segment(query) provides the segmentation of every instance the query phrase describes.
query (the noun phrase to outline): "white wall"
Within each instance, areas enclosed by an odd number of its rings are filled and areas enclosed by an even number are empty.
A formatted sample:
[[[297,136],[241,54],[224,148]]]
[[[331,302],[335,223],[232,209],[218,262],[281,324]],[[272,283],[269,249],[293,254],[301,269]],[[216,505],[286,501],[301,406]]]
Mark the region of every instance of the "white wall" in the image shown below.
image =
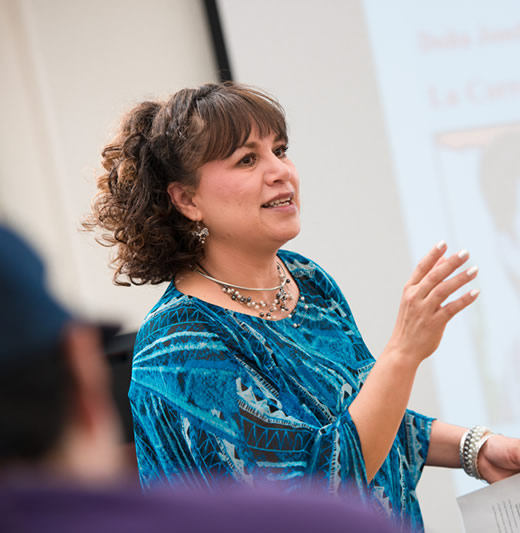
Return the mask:
[[[126,329],[136,329],[147,311],[157,299],[162,287],[117,287],[112,284],[106,250],[95,243],[92,234],[79,232],[80,221],[88,211],[95,189],[95,178],[100,168],[100,153],[123,112],[144,98],[163,97],[183,87],[216,80],[216,67],[202,2],[190,0],[96,0],[80,1],[58,0],[0,0],[0,69],[2,84],[0,135],[0,215],[24,233],[46,258],[52,285],[64,302],[94,317],[110,317],[121,321]]]

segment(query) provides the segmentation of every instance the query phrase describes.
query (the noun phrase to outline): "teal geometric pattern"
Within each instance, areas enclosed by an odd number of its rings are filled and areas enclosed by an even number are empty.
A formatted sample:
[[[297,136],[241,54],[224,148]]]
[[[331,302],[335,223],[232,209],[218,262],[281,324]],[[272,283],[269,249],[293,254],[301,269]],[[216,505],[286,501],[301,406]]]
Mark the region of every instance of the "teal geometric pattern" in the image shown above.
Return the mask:
[[[362,339],[347,302],[333,279],[312,261],[292,252],[280,251],[279,256],[293,276],[308,309],[298,302],[293,318],[269,322],[261,318],[227,310],[179,292],[172,282],[146,318],[137,336],[129,395],[134,419],[135,439],[141,482],[145,488],[158,483],[212,487],[223,478],[249,486],[268,480],[290,491],[314,484],[333,494],[350,494],[352,490],[402,527],[422,531],[422,520],[415,490],[427,456],[432,419],[410,411],[406,412],[389,455],[371,483],[367,482],[359,437],[348,410],[375,362]],[[293,322],[301,323],[300,328],[293,328]]]

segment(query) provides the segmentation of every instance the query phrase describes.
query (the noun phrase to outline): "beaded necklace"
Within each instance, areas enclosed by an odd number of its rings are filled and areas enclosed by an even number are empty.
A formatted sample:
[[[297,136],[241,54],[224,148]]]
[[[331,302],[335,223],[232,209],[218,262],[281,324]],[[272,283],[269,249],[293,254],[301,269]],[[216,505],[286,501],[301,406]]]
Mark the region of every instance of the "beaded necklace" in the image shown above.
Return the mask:
[[[292,318],[292,314],[287,306],[287,300],[294,300],[293,296],[286,287],[291,281],[279,263],[276,264],[277,272],[280,279],[280,284],[269,288],[258,288],[244,287],[219,280],[213,277],[204,269],[200,265],[193,270],[203,277],[221,286],[223,292],[229,295],[232,300],[253,309],[257,311],[260,318],[271,320],[278,318],[275,314],[279,311],[283,313],[288,313],[287,317]],[[270,305],[263,300],[256,301],[251,297],[242,295],[240,290],[255,291],[277,291],[275,297]],[[306,299],[301,295],[300,299],[303,303]],[[293,326],[296,328],[302,325],[294,323]],[[305,312],[309,306],[305,305]]]

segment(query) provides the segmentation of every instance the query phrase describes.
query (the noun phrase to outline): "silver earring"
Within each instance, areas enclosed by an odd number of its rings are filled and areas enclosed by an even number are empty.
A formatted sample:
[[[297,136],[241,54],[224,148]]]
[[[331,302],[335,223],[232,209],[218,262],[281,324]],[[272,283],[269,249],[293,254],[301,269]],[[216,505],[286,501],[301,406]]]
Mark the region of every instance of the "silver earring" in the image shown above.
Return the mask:
[[[202,225],[200,221],[197,221],[196,226],[196,230],[192,231],[192,235],[198,240],[201,245],[204,245],[207,237],[209,236],[209,232],[208,228]]]

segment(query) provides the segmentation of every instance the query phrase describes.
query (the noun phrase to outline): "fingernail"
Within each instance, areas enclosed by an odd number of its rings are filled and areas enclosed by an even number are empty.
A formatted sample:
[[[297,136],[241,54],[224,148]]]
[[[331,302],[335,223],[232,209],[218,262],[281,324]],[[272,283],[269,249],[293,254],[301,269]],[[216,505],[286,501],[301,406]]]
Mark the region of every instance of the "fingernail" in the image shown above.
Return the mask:
[[[469,256],[469,252],[467,250],[463,249],[458,253],[458,257],[461,259],[463,259]]]
[[[466,273],[468,276],[472,276],[474,274],[478,271],[478,266],[475,265],[467,270]]]
[[[444,240],[442,240],[438,242],[436,246],[437,249],[441,250],[446,247],[446,241]]]
[[[478,289],[474,289],[470,291],[470,296],[474,298],[475,297],[480,293],[480,290]]]

